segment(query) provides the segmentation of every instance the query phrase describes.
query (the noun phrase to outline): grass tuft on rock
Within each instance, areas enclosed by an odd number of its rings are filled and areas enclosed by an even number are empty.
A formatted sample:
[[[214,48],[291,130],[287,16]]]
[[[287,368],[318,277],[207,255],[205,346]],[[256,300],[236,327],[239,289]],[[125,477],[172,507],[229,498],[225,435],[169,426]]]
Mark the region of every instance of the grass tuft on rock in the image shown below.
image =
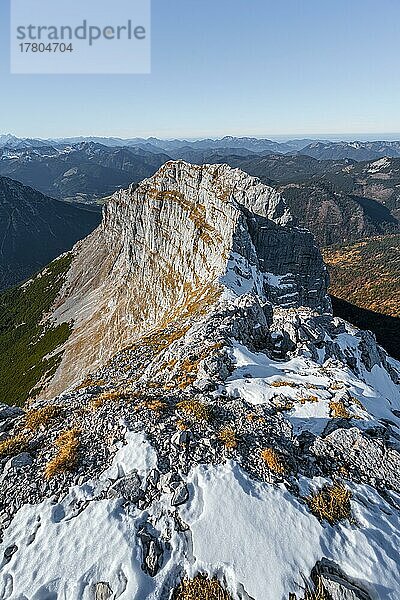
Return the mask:
[[[224,590],[217,578],[210,579],[205,575],[198,575],[192,579],[184,579],[175,591],[172,597],[175,600],[232,600],[231,596]]]
[[[343,402],[344,401],[338,400],[340,401],[330,401],[329,405],[331,417],[334,418],[346,419],[350,419],[352,416],[350,412],[348,411]]]
[[[60,409],[58,406],[51,405],[36,409],[32,409],[27,412],[25,416],[25,427],[33,431],[37,431],[39,427],[48,425],[55,419],[60,415]]]
[[[190,400],[183,400],[177,403],[176,408],[186,417],[194,421],[209,421],[210,417],[210,410],[208,406],[202,402],[197,400],[192,399]]]
[[[238,446],[238,442],[235,430],[231,427],[225,427],[220,430],[218,434],[218,438],[226,448],[230,450],[234,449]]]
[[[147,398],[140,402],[135,408],[137,410],[146,409],[160,415],[162,411],[167,410],[167,404],[157,398]]]
[[[22,434],[18,434],[10,438],[0,442],[0,458],[11,457],[16,455],[27,450],[28,445],[28,441],[27,437]]]
[[[351,518],[351,492],[343,485],[339,483],[325,486],[319,491],[313,494],[307,498],[307,503],[312,513],[321,521],[326,520],[329,524],[334,525],[339,522]]]
[[[56,439],[55,444],[57,448],[57,455],[46,465],[45,472],[46,479],[49,479],[57,475],[66,471],[71,471],[75,468],[78,458],[78,454],[80,443],[79,438],[80,430],[76,428],[64,432]]]
[[[286,471],[282,460],[278,453],[274,449],[270,448],[266,448],[261,451],[261,458],[270,470],[276,474],[282,474]]]
[[[90,405],[93,410],[100,408],[107,402],[112,402],[116,403],[122,400],[127,400],[129,397],[129,392],[125,390],[115,390],[109,391],[109,390],[103,392],[97,397],[90,401]]]
[[[276,388],[283,387],[289,387],[293,388],[297,387],[297,384],[293,382],[279,380],[270,382],[270,383],[271,386]]]

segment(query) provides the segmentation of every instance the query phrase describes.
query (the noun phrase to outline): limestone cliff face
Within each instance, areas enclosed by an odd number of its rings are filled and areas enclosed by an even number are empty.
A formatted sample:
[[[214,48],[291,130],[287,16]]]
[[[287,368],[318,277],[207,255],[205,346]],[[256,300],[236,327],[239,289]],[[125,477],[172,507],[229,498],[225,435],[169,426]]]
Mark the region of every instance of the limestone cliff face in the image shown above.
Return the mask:
[[[194,166],[181,161],[167,163],[151,178],[144,181],[138,186],[116,193],[105,207],[101,227],[75,247],[73,264],[50,319],[73,322],[73,332],[65,346],[62,362],[47,390],[49,397],[81,380],[82,373],[99,367],[118,351],[152,329],[162,327],[174,320],[197,314],[202,307],[216,303],[227,286],[237,295],[252,293],[264,297],[264,302],[291,307],[306,306],[321,312],[330,309],[326,294],[327,275],[319,252],[310,233],[291,226],[291,217],[282,198],[276,191],[244,173],[224,165]],[[258,278],[258,288],[252,290],[255,271]]]

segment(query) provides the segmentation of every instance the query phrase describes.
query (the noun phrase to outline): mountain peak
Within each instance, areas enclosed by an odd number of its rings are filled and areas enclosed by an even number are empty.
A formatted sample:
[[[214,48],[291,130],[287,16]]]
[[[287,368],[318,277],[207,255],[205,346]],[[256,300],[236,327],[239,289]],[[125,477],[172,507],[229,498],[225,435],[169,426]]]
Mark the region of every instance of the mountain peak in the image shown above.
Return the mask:
[[[327,274],[319,252],[310,233],[291,226],[291,218],[283,199],[276,191],[241,171],[225,165],[191,165],[182,161],[169,161],[156,174],[139,185],[116,193],[104,207],[102,224],[93,234],[76,246],[74,260],[52,317],[57,323],[74,321],[73,331],[64,349],[63,360],[49,388],[49,395],[78,382],[83,369],[97,368],[123,347],[132,343],[145,333],[192,311],[197,304],[203,304],[208,289],[220,290],[220,296],[253,294],[257,302],[289,306],[305,306],[321,312],[330,309],[327,294]]]

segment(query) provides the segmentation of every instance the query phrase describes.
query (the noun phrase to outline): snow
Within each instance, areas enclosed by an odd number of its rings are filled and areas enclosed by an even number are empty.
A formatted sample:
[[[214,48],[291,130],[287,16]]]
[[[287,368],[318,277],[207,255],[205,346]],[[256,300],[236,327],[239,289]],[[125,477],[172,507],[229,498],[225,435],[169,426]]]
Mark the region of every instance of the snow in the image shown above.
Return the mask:
[[[229,393],[234,396],[238,396],[251,403],[256,404],[267,402],[279,395],[284,395],[289,399],[298,400],[306,395],[314,395],[323,397],[327,396],[318,389],[329,386],[329,377],[319,375],[321,367],[305,358],[297,357],[284,362],[273,361],[264,353],[254,353],[244,346],[234,341],[232,354],[237,367],[228,379],[226,387]],[[288,385],[277,387],[270,385],[276,382],[287,382]],[[314,387],[311,389],[307,388],[307,384]]]
[[[214,467],[199,466],[190,475],[190,484],[196,491],[190,505],[181,509],[181,516],[191,529],[195,562],[190,565],[190,572],[206,571],[211,574],[222,571],[232,590],[239,590],[242,584],[248,595],[256,600],[288,597],[289,592],[298,592],[302,585],[302,574],[307,577],[316,561],[324,556],[339,563],[348,575],[359,579],[370,590],[372,597],[386,600],[398,598],[400,551],[400,522],[398,513],[385,503],[373,489],[367,486],[352,486],[354,497],[352,505],[357,524],[342,523],[333,527],[319,522],[300,501],[283,488],[251,481],[236,463],[231,462]]]
[[[233,339],[232,357],[236,367],[226,383],[226,390],[231,397],[239,397],[253,405],[270,403],[278,396],[294,403],[292,410],[284,411],[283,415],[292,425],[294,434],[298,435],[303,431],[309,431],[315,434],[321,434],[330,419],[329,410],[329,401],[339,401],[347,394],[355,399],[349,410],[356,418],[351,424],[361,429],[388,420],[400,431],[400,419],[392,410],[400,411],[400,395],[399,386],[393,383],[387,371],[381,366],[375,364],[370,373],[361,365],[359,378],[346,365],[329,360],[321,364],[303,355],[286,361],[274,361],[265,354],[253,352]],[[357,357],[359,339],[347,333],[338,336],[338,342],[344,351],[350,347]],[[288,385],[274,387],[275,382],[283,382]],[[318,401],[303,401],[312,396]]]
[[[178,533],[167,493],[143,511],[124,503],[121,498],[106,497],[109,484],[135,470],[143,480],[157,465],[157,455],[144,434],[127,431],[124,443],[120,443],[111,465],[96,479],[71,488],[63,499],[50,498],[37,505],[23,505],[5,531],[0,553],[15,545],[17,549],[9,562],[0,561],[0,600],[93,600],[95,583],[108,582],[115,598],[122,600],[158,600],[173,587],[184,569],[189,577],[205,571],[224,580],[234,599],[250,597],[256,600],[287,598],[292,591],[301,597],[304,581],[317,561],[324,557],[336,561],[349,577],[357,578],[368,590],[373,600],[394,600],[398,599],[400,552],[400,514],[392,507],[400,504],[400,496],[389,491],[393,504],[388,504],[372,487],[346,482],[353,495],[351,503],[354,520],[332,526],[320,522],[311,514],[305,502],[297,498],[283,486],[251,480],[238,463],[230,461],[217,465],[198,465],[186,476],[190,499],[177,510],[190,530]],[[376,365],[369,372],[361,362],[357,330],[346,324],[346,332],[336,336],[334,340],[343,353],[356,358],[358,376],[343,362],[331,358],[325,361],[322,350],[317,361],[303,353],[288,360],[276,361],[233,340],[230,354],[236,367],[224,385],[227,393],[255,405],[282,399],[294,405],[281,413],[297,436],[305,430],[320,435],[330,420],[330,401],[353,398],[347,409],[358,418],[351,421],[352,426],[364,429],[372,423],[388,420],[400,430],[400,420],[393,411],[400,410],[399,389],[382,366]],[[154,578],[142,571],[142,553],[137,534],[144,524],[149,522],[165,544],[164,565]],[[226,292],[241,303],[242,293],[264,284],[249,265],[232,256],[225,278]],[[303,498],[326,483],[325,479],[299,477],[299,489]],[[398,368],[399,364],[390,358],[391,366]],[[270,282],[284,284],[270,276]]]
[[[289,592],[301,592],[303,576],[308,577],[313,565],[324,556],[337,562],[349,576],[360,580],[375,600],[397,600],[398,592],[400,553],[400,515],[369,486],[348,483],[353,495],[352,506],[354,522],[344,522],[333,527],[321,523],[312,515],[303,501],[295,497],[282,485],[276,486],[252,480],[235,461],[228,461],[223,465],[196,466],[186,478],[191,500],[179,509],[180,516],[191,529],[187,534],[174,532],[168,497],[164,496],[145,511],[124,505],[121,499],[99,499],[106,482],[136,469],[143,478],[156,466],[156,453],[142,433],[127,432],[124,446],[117,451],[112,464],[99,479],[71,488],[64,500],[47,499],[37,506],[25,505],[19,510],[5,534],[0,557],[5,549],[15,544],[18,549],[9,562],[0,564],[0,600],[93,600],[95,583],[102,581],[108,582],[116,598],[123,600],[158,600],[165,589],[173,588],[181,568],[191,577],[200,571],[223,578],[234,599],[244,590],[254,600],[288,597]],[[168,530],[169,547],[160,572],[153,578],[145,574],[141,567],[142,557],[137,535],[144,522],[150,520],[163,537]],[[262,355],[256,355],[238,344],[234,350],[242,368],[258,367],[275,376],[276,365]],[[300,477],[299,487],[303,496],[325,484],[325,479]],[[302,370],[304,359],[294,359],[284,366],[286,376],[296,376],[288,367]],[[297,415],[306,418],[312,404],[299,407]],[[391,492],[393,503],[399,503],[400,497]]]
[[[223,286],[224,290],[221,299],[234,301],[238,297],[245,295],[254,290],[260,297],[264,297],[263,284],[263,276],[254,265],[251,265],[247,259],[237,253],[232,252],[229,258],[225,274],[219,278],[219,283]]]
[[[283,288],[292,287],[293,285],[293,281],[291,282],[285,281],[289,276],[289,278],[294,276],[290,273],[288,273],[282,276],[283,275],[276,275],[272,273],[265,273],[265,278],[268,284],[273,287],[279,288]]]
[[[96,496],[102,489],[101,482],[89,482],[84,485],[71,488],[69,493],[60,503],[48,498],[39,505],[24,505],[18,512],[5,534],[2,550],[14,544],[19,548],[7,565],[3,563],[0,576],[0,599],[31,600],[93,600],[93,586],[100,581],[108,581],[116,596],[124,600],[140,600],[146,598],[157,598],[156,585],[141,569],[141,555],[136,539],[136,534],[148,514],[131,508],[128,512],[124,510],[121,499],[109,499],[97,500]],[[102,480],[114,478],[123,471],[128,472],[135,468],[144,477],[156,464],[155,453],[142,434],[128,432],[126,439],[127,444],[116,453],[112,466],[103,473]]]
[[[140,477],[144,477],[151,470],[157,467],[157,456],[155,451],[149,443],[143,433],[127,432],[125,438],[126,444],[121,447],[117,452],[114,457],[112,465],[102,474],[102,478],[115,479],[130,472],[134,467]]]
[[[326,399],[321,399],[317,402],[308,402],[304,404],[296,404],[290,414],[287,418],[292,425],[294,434],[299,435],[302,431],[306,430],[316,435],[320,435],[324,430],[330,419],[329,401]]]
[[[389,158],[385,157],[371,163],[369,170],[368,168],[368,173],[372,173],[370,174],[376,173],[385,168],[391,164]]]

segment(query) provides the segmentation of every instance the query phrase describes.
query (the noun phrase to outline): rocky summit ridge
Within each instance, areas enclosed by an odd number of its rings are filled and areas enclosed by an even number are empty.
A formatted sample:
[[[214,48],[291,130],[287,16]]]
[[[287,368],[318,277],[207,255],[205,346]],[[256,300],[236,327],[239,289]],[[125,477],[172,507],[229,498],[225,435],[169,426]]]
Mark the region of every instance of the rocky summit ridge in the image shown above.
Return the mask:
[[[62,600],[231,598],[235,600],[396,599],[399,593],[400,530],[400,365],[377,345],[374,337],[331,315],[326,267],[309,231],[294,226],[282,196],[258,180],[225,165],[194,166],[178,161],[166,163],[155,176],[114,195],[104,210],[102,225],[74,248],[72,262],[52,310],[43,318],[50,323],[70,322],[72,333],[63,347],[60,365],[39,396],[23,409],[0,405],[0,525],[1,529],[0,600]]]
[[[51,319],[57,322],[73,321],[73,331],[65,347],[62,362],[48,392],[50,396],[79,381],[83,369],[88,371],[101,365],[114,354],[149,330],[162,326],[197,310],[199,304],[207,305],[219,297],[223,287],[234,287],[238,296],[251,295],[257,299],[262,288],[261,296],[272,295],[275,303],[290,306],[302,305],[317,309],[328,308],[329,302],[326,297],[326,271],[311,235],[290,225],[291,217],[281,197],[277,192],[242,172],[223,165],[194,166],[179,161],[166,163],[152,178],[143,181],[140,186],[116,193],[105,207],[101,226],[76,247],[73,263]],[[274,285],[275,276],[286,278],[283,285]],[[231,283],[227,273],[234,273]]]

